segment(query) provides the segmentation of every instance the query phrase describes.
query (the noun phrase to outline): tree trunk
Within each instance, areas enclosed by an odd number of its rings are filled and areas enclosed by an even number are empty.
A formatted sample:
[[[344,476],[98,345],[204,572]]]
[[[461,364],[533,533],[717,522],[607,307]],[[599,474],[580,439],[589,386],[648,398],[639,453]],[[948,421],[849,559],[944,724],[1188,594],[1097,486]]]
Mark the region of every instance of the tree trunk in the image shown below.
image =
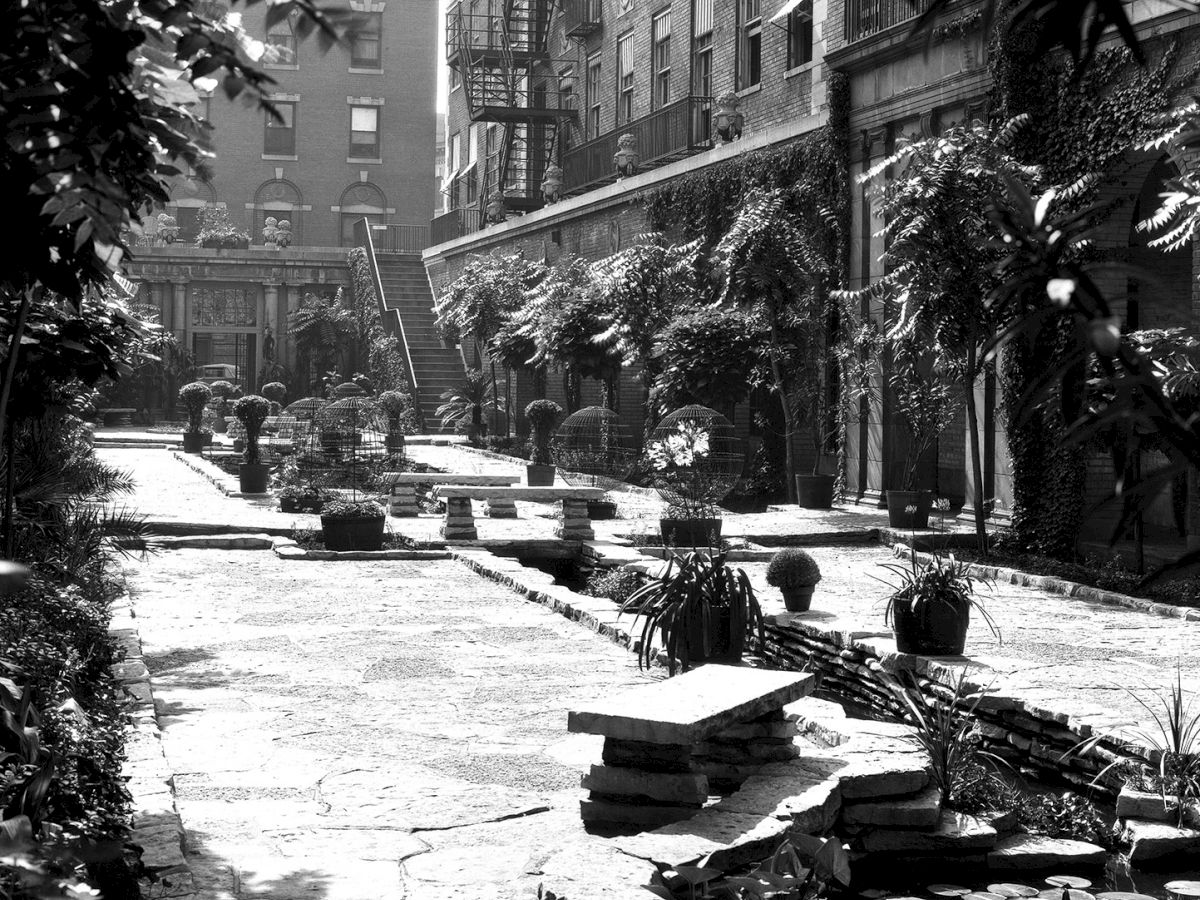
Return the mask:
[[[966,405],[970,440],[970,450],[973,481],[973,499],[975,528],[979,552],[986,556],[987,552],[986,513],[984,506],[984,499],[982,477],[982,463],[979,442],[980,438],[978,412],[974,393],[975,381],[978,374],[977,363],[977,350],[973,342],[968,348],[967,359],[967,370],[965,376]]]
[[[771,330],[771,347],[769,353],[770,365],[776,393],[780,397],[784,424],[786,497],[789,504],[796,501],[796,489],[795,478],[796,472],[795,453],[793,445],[793,435],[795,431],[795,418],[787,393],[776,349],[778,345],[778,335],[776,325],[772,321]]]
[[[8,424],[7,412],[16,370],[19,352],[35,290],[41,291],[32,287],[27,287],[24,292],[18,312],[0,387],[0,445],[5,444],[6,436],[9,449],[6,461],[6,479],[4,507],[8,512],[5,518],[6,542],[6,558],[11,559],[11,516],[13,484],[13,461],[11,449],[13,442],[7,428]]]

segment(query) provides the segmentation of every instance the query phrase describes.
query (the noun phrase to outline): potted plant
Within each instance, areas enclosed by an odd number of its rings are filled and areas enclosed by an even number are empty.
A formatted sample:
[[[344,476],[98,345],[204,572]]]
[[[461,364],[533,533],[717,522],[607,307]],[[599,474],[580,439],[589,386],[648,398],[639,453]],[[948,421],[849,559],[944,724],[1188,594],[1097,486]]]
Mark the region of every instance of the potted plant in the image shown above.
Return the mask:
[[[385,438],[385,445],[388,453],[398,453],[403,452],[405,445],[405,438],[404,419],[411,409],[412,399],[410,395],[397,391],[384,391],[378,395],[379,408],[385,416],[387,421],[387,432]]]
[[[188,417],[188,428],[183,437],[184,452],[194,454],[201,453],[205,445],[211,441],[211,432],[205,431],[202,424],[205,410],[212,396],[211,390],[208,385],[202,382],[193,382],[182,387],[178,393],[179,400],[185,407]]]
[[[908,438],[900,490],[888,488],[886,496],[889,523],[892,527],[910,530],[927,528],[932,502],[931,491],[917,489],[920,463],[950,421],[952,387],[942,375],[943,368],[936,353],[931,354],[909,335],[892,340],[892,369],[889,380],[896,402],[896,418],[904,425]]]
[[[227,432],[228,401],[233,394],[235,389],[232,383],[223,380],[213,381],[210,387],[212,398],[212,407],[214,415],[213,428],[214,432],[223,434]]]
[[[201,214],[200,230],[197,236],[197,242],[200,247],[218,249],[249,248],[249,234],[241,231],[233,224],[226,209],[218,207],[208,207]]]
[[[385,511],[379,504],[368,502],[336,500],[325,504],[320,511],[323,538],[326,549],[337,551],[362,550],[379,550],[382,546],[385,518]]]
[[[899,576],[901,583],[888,599],[884,619],[893,627],[898,651],[931,656],[961,655],[964,649],[972,608],[978,610],[994,635],[1000,635],[991,617],[975,597],[975,584],[982,579],[971,574],[967,563],[956,560],[952,554],[945,555],[935,550],[928,562],[920,562],[914,549],[907,564],[884,564],[887,568]]]
[[[673,431],[648,445],[647,453],[654,475],[656,489],[668,502],[667,515],[659,521],[664,546],[685,547],[714,547],[720,542],[721,521],[714,502],[722,498],[729,488],[719,489],[720,480],[707,462],[711,454],[710,431],[694,421],[681,421]]]
[[[771,586],[780,588],[784,601],[786,610],[790,612],[803,612],[809,610],[815,585],[821,578],[819,566],[813,557],[803,549],[788,547],[776,552],[769,564],[766,576],[767,581]]]
[[[531,461],[527,466],[527,485],[532,486],[552,486],[555,478],[555,469],[551,457],[551,441],[555,427],[563,415],[563,408],[552,400],[540,399],[531,402],[525,409],[525,415],[530,424],[532,448]]]
[[[745,571],[726,567],[726,553],[693,550],[680,556],[669,558],[658,574],[631,595],[621,607],[621,612],[644,617],[638,659],[640,667],[649,667],[657,652],[655,637],[657,632],[667,656],[669,674],[674,675],[677,667],[684,671],[703,662],[737,662],[741,658],[748,638],[763,641],[763,614]]]
[[[245,432],[245,448],[243,461],[239,468],[240,490],[244,493],[266,493],[270,467],[261,462],[260,455],[259,439],[263,423],[270,412],[271,404],[265,397],[251,394],[238,399],[233,405],[233,414]]]

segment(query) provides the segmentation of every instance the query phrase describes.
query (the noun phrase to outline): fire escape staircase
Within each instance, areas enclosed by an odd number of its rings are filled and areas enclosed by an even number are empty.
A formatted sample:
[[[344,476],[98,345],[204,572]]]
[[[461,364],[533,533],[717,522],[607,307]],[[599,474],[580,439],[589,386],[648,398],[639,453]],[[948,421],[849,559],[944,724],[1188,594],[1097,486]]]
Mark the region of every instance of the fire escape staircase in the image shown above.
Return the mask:
[[[559,127],[578,114],[559,86],[548,46],[553,0],[506,0],[494,15],[471,13],[463,0],[448,11],[449,62],[461,79],[472,122],[497,123],[501,132],[492,158],[484,157],[486,168],[478,197],[484,216],[488,214],[488,201],[493,194],[502,194],[506,211],[528,211],[542,206],[541,184],[546,168],[554,161]]]

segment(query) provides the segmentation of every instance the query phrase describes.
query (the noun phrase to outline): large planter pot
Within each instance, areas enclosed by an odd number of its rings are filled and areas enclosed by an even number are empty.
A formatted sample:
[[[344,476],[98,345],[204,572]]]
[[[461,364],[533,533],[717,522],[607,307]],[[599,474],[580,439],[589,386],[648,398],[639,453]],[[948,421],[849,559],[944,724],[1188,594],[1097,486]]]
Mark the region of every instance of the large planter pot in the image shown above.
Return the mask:
[[[239,464],[239,485],[242,493],[266,493],[269,479],[270,467],[266,464]]]
[[[527,464],[527,480],[526,482],[528,486],[548,487],[553,486],[556,468],[555,465]]]
[[[906,601],[894,601],[892,605],[892,618],[897,647],[900,652],[930,656],[959,656],[964,651],[970,616],[970,606],[935,600],[931,602],[923,602],[917,607]]]
[[[910,530],[927,529],[933,496],[930,491],[904,491],[888,489],[886,496],[889,521],[889,525],[894,528]]]
[[[214,433],[224,434],[227,433],[228,423],[226,417],[222,416],[217,416],[213,422],[212,425]]]
[[[394,454],[403,452],[405,448],[405,436],[402,434],[392,434],[390,433],[385,436],[385,449],[390,454]]]
[[[365,550],[379,550],[382,545],[385,521],[384,517],[332,517],[321,515],[323,539],[326,549],[336,551]]]
[[[185,453],[192,454],[199,454],[203,452],[204,447],[211,443],[211,435],[206,433],[201,433],[185,432],[183,435],[183,449]]]
[[[732,632],[732,619],[731,610],[727,607],[713,609],[711,620],[710,647],[705,649],[699,616],[689,623],[687,635],[690,667],[708,662],[715,663],[735,663],[741,660],[743,648],[741,640],[736,639]]]
[[[798,506],[802,508],[815,509],[831,509],[833,501],[835,480],[833,475],[795,475]]]
[[[664,546],[696,548],[715,546],[719,543],[721,535],[722,520],[717,518],[680,519],[664,518],[660,520],[660,529]]]
[[[795,613],[809,611],[815,585],[781,586],[781,591],[786,610]]]
[[[280,503],[280,511],[286,513],[296,513],[300,511],[300,502],[298,498],[290,497],[281,497],[279,501]]]
[[[617,510],[617,506],[615,502],[608,500],[600,500],[596,501],[590,500],[587,503],[588,516],[590,520],[611,520],[616,518]]]

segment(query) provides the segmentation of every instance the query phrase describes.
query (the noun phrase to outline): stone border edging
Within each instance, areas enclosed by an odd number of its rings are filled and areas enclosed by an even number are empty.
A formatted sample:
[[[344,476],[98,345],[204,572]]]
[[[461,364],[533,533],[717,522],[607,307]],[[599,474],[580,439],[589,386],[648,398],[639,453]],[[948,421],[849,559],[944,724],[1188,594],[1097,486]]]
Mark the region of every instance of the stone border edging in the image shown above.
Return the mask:
[[[192,870],[183,852],[185,833],[175,802],[173,774],[163,749],[149,672],[144,661],[141,640],[123,570],[116,565],[114,575],[121,584],[121,593],[110,605],[109,637],[124,653],[124,659],[111,667],[112,674],[128,699],[125,707],[128,720],[122,770],[130,796],[131,841],[142,848],[141,862],[157,882],[170,887],[172,897],[192,897]]]
[[[280,559],[299,560],[343,561],[352,560],[429,560],[449,559],[452,555],[449,550],[400,550],[354,551],[306,550],[300,548],[294,540],[274,540],[270,547]]]
[[[527,464],[528,460],[481,448],[472,447],[465,444],[453,444],[457,448],[467,452],[500,461],[508,462],[518,466]],[[605,492],[626,493],[648,497],[659,497],[655,489],[632,485],[618,481],[619,487],[604,488]]]
[[[221,469],[199,455],[185,453],[181,450],[173,450],[172,455],[178,460],[216,486],[223,494],[233,497],[265,497],[267,494],[253,494],[243,495],[240,489],[240,482]]]
[[[1011,568],[968,562],[968,568],[972,574],[992,580],[1046,591],[1068,597],[1075,597],[1093,602],[1127,608],[1157,616],[1195,621],[1200,621],[1200,608],[1183,607],[1109,591],[1050,575],[1035,575]],[[899,541],[892,546],[893,554],[898,558],[910,559],[913,549]],[[917,551],[917,559],[921,562],[928,562],[933,558],[930,553]]]
[[[268,533],[235,533],[206,535],[194,534],[173,536],[165,535],[150,537],[146,542],[159,550],[191,549],[260,550],[271,550],[274,538]]]

